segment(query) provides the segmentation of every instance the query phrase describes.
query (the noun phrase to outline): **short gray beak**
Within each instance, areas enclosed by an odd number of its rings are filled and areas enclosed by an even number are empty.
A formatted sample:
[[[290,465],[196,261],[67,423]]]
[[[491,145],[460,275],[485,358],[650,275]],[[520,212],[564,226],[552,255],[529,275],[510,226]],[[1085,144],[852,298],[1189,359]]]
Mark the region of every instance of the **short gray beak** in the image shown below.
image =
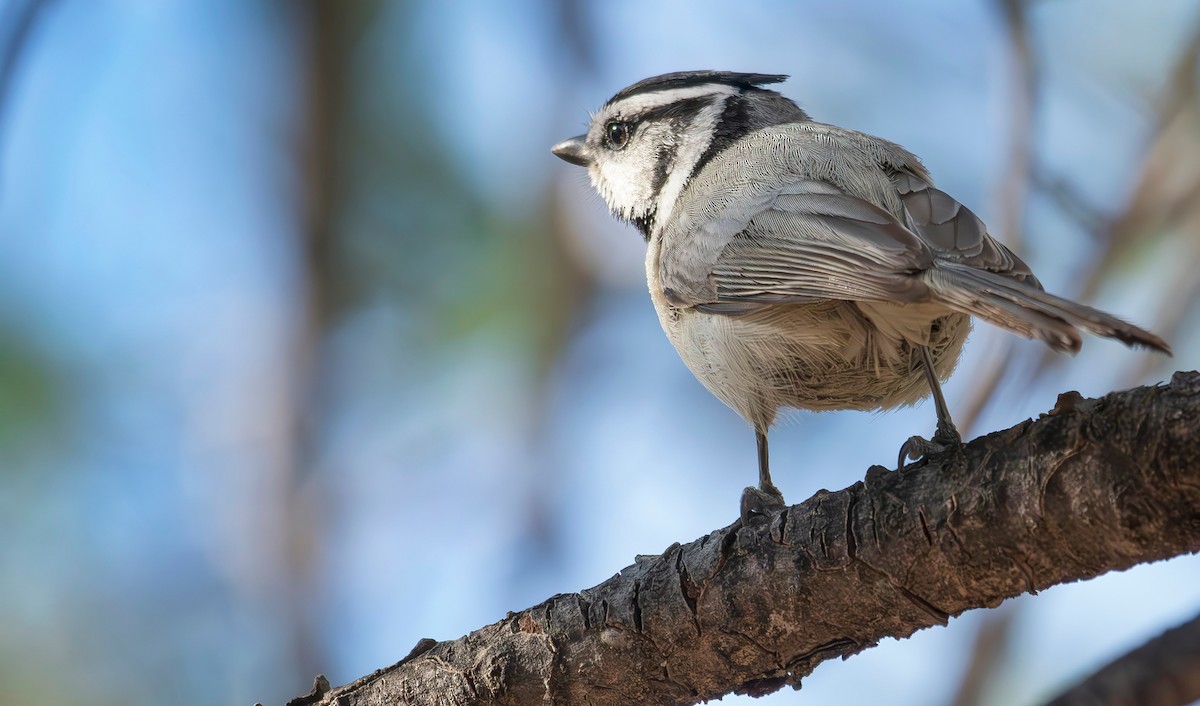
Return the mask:
[[[554,155],[572,164],[583,167],[587,167],[590,163],[585,142],[585,136],[580,135],[563,141],[553,146],[551,150]]]

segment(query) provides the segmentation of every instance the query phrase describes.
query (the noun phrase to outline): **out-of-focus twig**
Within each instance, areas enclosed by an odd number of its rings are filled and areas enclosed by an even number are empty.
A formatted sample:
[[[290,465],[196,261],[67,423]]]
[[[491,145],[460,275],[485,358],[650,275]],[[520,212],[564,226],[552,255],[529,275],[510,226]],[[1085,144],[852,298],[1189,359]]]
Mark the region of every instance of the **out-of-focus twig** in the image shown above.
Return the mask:
[[[551,427],[552,411],[546,384],[562,351],[578,327],[581,312],[596,290],[596,280],[572,253],[579,250],[570,243],[576,226],[562,197],[563,191],[555,181],[547,181],[542,199],[544,216],[537,221],[549,225],[543,236],[529,243],[536,251],[529,253],[528,260],[543,263],[531,269],[542,273],[533,305],[539,308],[540,328],[537,355],[539,388],[534,392],[531,431],[537,435]],[[586,15],[587,5],[580,0],[563,0],[546,6],[555,25],[565,61],[561,65],[554,86],[558,105],[574,112],[572,87],[584,76],[595,73],[597,66],[595,43]],[[529,469],[530,475],[523,532],[542,551],[534,555],[526,553],[522,560],[543,561],[557,553],[558,538],[555,528],[555,492],[558,485],[558,463],[548,455],[546,444],[532,438],[529,446],[538,450]],[[560,136],[546,139],[547,146],[558,140]]]
[[[1195,197],[1200,191],[1200,99],[1197,74],[1200,61],[1200,24],[1196,25],[1174,62],[1159,106],[1144,158],[1125,207],[1101,224],[1082,223],[1097,235],[1098,260],[1082,276],[1083,284],[1075,295],[1085,302],[1092,299],[1102,284],[1137,248],[1144,247],[1148,239],[1172,238],[1172,258],[1177,265],[1171,274],[1175,279],[1160,289],[1165,296],[1154,309],[1158,314],[1150,324],[1154,331],[1169,340],[1176,336],[1189,311],[1200,297],[1200,288],[1195,286],[1195,269],[1200,266],[1200,201]],[[1139,364],[1130,367],[1121,384],[1132,384],[1151,371],[1157,362],[1147,354]],[[1046,351],[1038,359],[1031,374],[1039,378],[1063,359]]]
[[[9,17],[2,25],[7,28],[5,40],[0,51],[0,137],[4,132],[4,122],[9,110],[13,84],[17,70],[28,46],[38,20],[50,4],[50,0],[27,0],[26,2],[10,5]]]
[[[1068,217],[1080,224],[1085,234],[1098,239],[1103,231],[1108,228],[1110,218],[1107,213],[1090,202],[1071,181],[1056,173],[1052,173],[1046,165],[1037,165],[1032,174],[1033,185],[1039,193],[1044,194]]]
[[[1200,277],[1184,278],[1179,287],[1172,287],[1172,296],[1168,297],[1158,309],[1158,314],[1153,327],[1156,331],[1160,331],[1168,340],[1174,338],[1190,315],[1196,311],[1196,304],[1200,299]],[[1129,368],[1121,381],[1121,386],[1132,385],[1134,381],[1144,379],[1150,376],[1156,367],[1162,364],[1162,358],[1154,355],[1142,355],[1138,364]],[[1200,228],[1195,232],[1200,233]]]
[[[1101,259],[1086,280],[1079,294],[1085,298],[1093,296],[1100,285],[1142,236],[1151,231],[1159,230],[1165,225],[1164,220],[1178,215],[1178,209],[1185,204],[1195,203],[1196,181],[1200,176],[1193,167],[1195,160],[1188,160],[1188,152],[1195,150],[1200,144],[1195,135],[1188,135],[1188,113],[1197,113],[1197,64],[1200,60],[1200,24],[1198,24],[1176,59],[1165,88],[1143,162],[1127,203],[1123,210],[1113,217],[1105,229],[1106,240]]]
[[[1179,706],[1196,702],[1200,697],[1200,616],[1165,632],[1108,664],[1050,702],[1047,706]]]
[[[1034,124],[1039,73],[1031,44],[1027,14],[1027,0],[996,0],[997,9],[1003,19],[1012,62],[1009,123],[1008,158],[1000,183],[998,232],[1006,243],[1019,251],[1034,167]],[[998,344],[998,350],[985,364],[985,368],[977,372],[970,398],[956,415],[960,429],[969,432],[993,397],[1001,382],[1009,374],[1015,355],[1011,341],[1006,336]]]
[[[1005,656],[1005,650],[1010,640],[1011,630],[1017,612],[1016,603],[1009,603],[988,613],[978,627],[972,647],[971,656],[954,698],[950,702],[951,706],[975,706],[984,703],[985,692],[994,675],[1002,664]]]
[[[1022,233],[1034,164],[1033,144],[1036,92],[1038,84],[1038,72],[1030,41],[1026,0],[996,0],[1003,17],[1012,61],[1012,76],[1009,97],[1009,116],[1008,159],[1000,185],[999,200],[999,232],[1009,246],[1021,250]]]
[[[278,567],[286,574],[278,579],[289,588],[280,597],[286,601],[284,615],[294,667],[305,673],[326,662],[314,618],[322,586],[318,578],[325,530],[313,505],[321,478],[312,472],[320,455],[323,418],[324,373],[323,352],[329,333],[341,314],[344,274],[338,266],[336,222],[340,177],[336,156],[347,84],[349,40],[355,25],[371,19],[370,4],[312,1],[302,11],[307,58],[302,139],[298,146],[303,190],[296,202],[300,212],[297,250],[300,273],[296,322],[298,327],[288,348],[292,355],[288,377],[290,406],[279,413],[286,416],[282,476],[278,483],[283,557]]]

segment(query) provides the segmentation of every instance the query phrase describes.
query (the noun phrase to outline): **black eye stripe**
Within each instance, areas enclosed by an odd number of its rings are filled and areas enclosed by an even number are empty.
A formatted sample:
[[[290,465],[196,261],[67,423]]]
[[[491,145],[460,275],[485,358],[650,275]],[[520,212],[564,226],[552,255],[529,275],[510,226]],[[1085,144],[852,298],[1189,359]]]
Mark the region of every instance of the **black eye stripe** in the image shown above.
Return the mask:
[[[702,110],[713,103],[717,96],[710,94],[676,101],[648,109],[638,114],[633,122],[673,120],[684,121],[690,121]]]
[[[631,137],[641,123],[671,120],[682,123],[690,122],[701,111],[722,96],[715,96],[711,94],[676,101],[644,110],[632,115],[614,117],[606,124],[605,135],[607,139],[609,127],[617,123],[624,123],[629,127]]]

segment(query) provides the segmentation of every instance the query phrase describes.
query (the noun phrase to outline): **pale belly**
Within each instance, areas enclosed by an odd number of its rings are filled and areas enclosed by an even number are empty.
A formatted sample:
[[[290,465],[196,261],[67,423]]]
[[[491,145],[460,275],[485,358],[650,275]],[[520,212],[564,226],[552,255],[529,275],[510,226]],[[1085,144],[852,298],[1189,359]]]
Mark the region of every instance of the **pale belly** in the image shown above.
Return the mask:
[[[764,429],[772,425],[780,408],[808,410],[881,410],[911,404],[931,394],[916,345],[930,346],[938,379],[943,380],[953,372],[970,329],[970,317],[937,304],[906,305],[828,300],[820,302],[770,305],[753,312],[735,315],[712,314],[693,308],[673,308],[666,300],[658,281],[659,241],[651,240],[646,261],[648,289],[662,327],[683,360],[702,384],[752,425]]]
[[[969,317],[935,305],[901,307],[894,305],[871,305],[840,301],[774,305],[751,313],[736,315],[711,314],[695,309],[674,309],[654,301],[664,329],[687,366],[710,391],[755,426],[769,427],[781,407],[808,410],[881,410],[911,404],[931,394],[915,344],[930,345],[939,379],[947,378],[954,369],[970,327]]]

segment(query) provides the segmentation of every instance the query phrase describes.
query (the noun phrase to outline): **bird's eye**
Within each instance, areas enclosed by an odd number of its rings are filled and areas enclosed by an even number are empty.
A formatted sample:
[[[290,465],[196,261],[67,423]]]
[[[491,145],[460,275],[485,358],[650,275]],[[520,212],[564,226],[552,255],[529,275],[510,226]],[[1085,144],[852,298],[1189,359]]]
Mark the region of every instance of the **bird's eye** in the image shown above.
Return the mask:
[[[612,149],[620,150],[628,143],[631,132],[629,124],[621,121],[613,121],[606,124],[606,138],[609,145]]]

